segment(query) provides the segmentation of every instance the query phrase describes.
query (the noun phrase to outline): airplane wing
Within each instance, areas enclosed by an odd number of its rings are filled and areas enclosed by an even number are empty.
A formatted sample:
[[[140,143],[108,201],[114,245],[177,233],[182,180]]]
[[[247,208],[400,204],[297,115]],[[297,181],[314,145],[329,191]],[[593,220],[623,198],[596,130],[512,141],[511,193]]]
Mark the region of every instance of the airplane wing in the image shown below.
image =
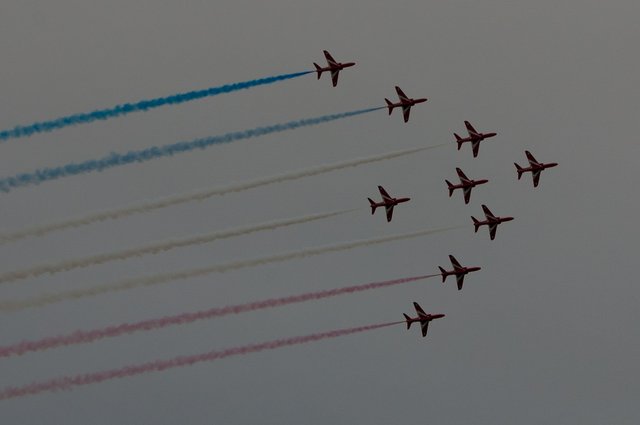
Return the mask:
[[[457,275],[456,278],[458,290],[461,290],[463,286],[464,279],[464,275]]]
[[[324,50],[324,55],[329,65],[337,65],[337,63],[335,60],[328,51]]]
[[[454,268],[454,269],[458,269],[462,268],[462,267],[455,257],[453,255],[449,255],[449,258],[451,263]]]
[[[456,168],[457,173],[459,177],[462,182],[468,182],[470,181],[468,177],[465,174],[460,168]]]
[[[538,187],[541,171],[542,170],[537,170],[532,173],[533,179],[533,183],[534,187]]]
[[[339,71],[337,70],[332,70],[331,73],[331,75],[333,87],[336,87],[338,82]]]
[[[419,304],[417,302],[413,302],[414,307],[416,311],[419,316],[426,316],[426,314]]]
[[[403,106],[402,108],[403,110],[404,123],[408,122],[410,114],[411,107],[409,106]]]
[[[407,95],[397,86],[395,88],[398,95],[401,101],[408,101],[409,99]]]
[[[389,223],[392,219],[394,206],[386,206],[385,208],[386,210],[386,214],[387,220]]]
[[[391,199],[391,197],[387,192],[382,186],[378,186],[379,191],[384,201],[390,201]]]
[[[478,156],[479,149],[480,143],[479,141],[473,141],[472,144],[473,156],[474,158]]]
[[[539,163],[535,158],[529,151],[525,151],[525,153],[529,162],[531,166],[538,165],[539,165]]]
[[[478,133],[476,130],[469,121],[464,121],[466,128],[470,136],[473,135],[478,135]]]
[[[464,189],[463,187],[464,198],[465,204],[468,204],[470,200],[471,191],[471,187],[465,187]]]
[[[493,240],[495,239],[495,237],[497,229],[497,224],[494,224],[489,226],[490,235],[490,239]]]
[[[486,205],[483,204],[482,207],[484,213],[487,219],[496,218]]]
[[[420,322],[421,324],[422,336],[424,337],[427,335],[429,323],[428,321],[422,321]]]

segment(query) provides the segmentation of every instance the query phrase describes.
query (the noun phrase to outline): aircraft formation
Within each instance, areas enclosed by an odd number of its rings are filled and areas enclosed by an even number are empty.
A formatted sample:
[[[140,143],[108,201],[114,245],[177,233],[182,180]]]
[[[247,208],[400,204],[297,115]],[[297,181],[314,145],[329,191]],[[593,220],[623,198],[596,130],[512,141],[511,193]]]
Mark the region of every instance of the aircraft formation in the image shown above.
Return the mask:
[[[482,270],[480,266],[463,266],[454,255],[449,254],[450,271],[439,265],[437,273],[358,285],[187,313],[62,335],[0,347],[0,358],[67,345],[83,343],[133,332],[184,324],[192,321],[275,307],[436,277],[441,277],[444,285],[450,275],[455,280],[458,291],[462,291],[466,275]],[[407,124],[413,106],[427,102],[427,98],[411,98],[398,86],[394,86],[399,100],[394,103],[385,97],[385,106],[329,115],[157,147],[120,155],[113,153],[105,159],[42,170],[32,174],[21,174],[0,181],[1,190],[82,173],[175,154],[181,152],[320,123],[384,109],[391,115],[395,108],[402,109],[403,121]],[[0,390],[0,400],[56,389],[66,389],[69,382],[80,385],[144,373],[205,361],[360,332],[404,323],[410,330],[412,323],[419,323],[423,337],[427,336],[430,322],[445,317],[443,313],[428,313],[414,300],[415,318],[404,313],[402,321],[344,329],[244,346],[192,356],[163,360],[161,369],[156,362],[73,377],[68,377],[22,387]],[[148,276],[84,290],[76,290],[22,300],[0,303],[0,311],[10,311],[43,306],[53,303],[173,281],[206,274],[288,260],[424,235],[450,229],[444,228],[345,243],[195,269]],[[315,70],[263,78],[93,111],[0,131],[0,141],[118,116],[148,109],[295,78],[315,72],[319,80],[325,72],[330,75],[332,86],[337,87],[341,70],[355,66],[356,62],[339,62],[325,49],[326,67],[314,63]],[[31,228],[7,235],[0,234],[0,244],[30,236],[37,236],[54,231],[151,211],[168,206],[266,185],[401,156],[431,148],[412,149],[322,166],[235,185],[176,196],[57,223]],[[245,227],[169,241],[97,255],[0,274],[0,284],[17,280],[81,268],[246,234],[309,222],[339,215],[355,210],[343,210]],[[465,120],[466,138],[453,131],[453,142],[460,152],[466,142],[470,144],[473,158],[479,158],[480,143],[495,136],[499,133],[478,131],[471,122]],[[489,179],[468,177],[460,167],[455,167],[459,184],[445,179],[449,199],[460,188],[466,206],[470,203],[472,189],[489,183]],[[412,201],[408,196],[394,197],[381,185],[377,185],[381,201],[367,198],[373,216],[379,208],[384,210],[387,223],[393,220],[395,207]],[[487,226],[490,240],[495,240],[498,226],[503,223],[513,221],[515,217],[495,215],[486,204],[481,204],[485,219],[470,217],[476,234],[482,226]],[[529,166],[524,167],[514,162],[518,181],[526,173],[531,173],[534,188],[539,187],[541,171],[558,166],[555,162],[539,162],[529,150],[524,150]]]
[[[480,145],[484,140],[498,136],[496,132],[480,132],[469,121],[465,120],[464,124],[467,132],[467,137],[462,137],[457,133],[453,133],[459,152],[465,143],[470,143],[472,151],[473,158],[478,158]],[[490,240],[495,240],[498,225],[514,220],[512,216],[497,216],[483,203],[482,208],[485,217],[484,221],[471,216],[475,233],[483,226],[488,226]],[[462,189],[465,204],[469,204],[473,187],[488,183],[489,179],[471,179],[459,168],[455,168],[461,183],[455,184],[445,179],[449,193],[450,198],[456,189]],[[397,205],[410,201],[410,197],[394,198],[383,187],[379,185],[378,189],[382,198],[382,202],[376,202],[368,197],[372,216],[378,207],[384,207],[386,214],[387,223],[392,221],[394,209]],[[543,170],[557,166],[557,163],[542,163],[536,160],[532,153],[526,149],[525,154],[529,163],[527,168],[514,163],[519,181],[523,174],[528,172],[532,174],[533,186],[537,188],[539,184],[540,175]],[[414,99],[407,96],[400,87],[394,86],[400,101],[395,104],[385,97],[389,115],[391,115],[394,108],[398,107],[402,109],[405,123],[409,121],[411,108],[417,104],[427,102],[427,98]],[[466,267],[461,265],[453,255],[448,255],[453,268],[450,272],[439,266],[443,284],[448,276],[455,276],[458,290],[462,290],[465,276],[469,273],[479,271],[481,267]],[[427,314],[418,303],[412,302],[418,317],[412,318],[404,314],[408,330],[413,322],[420,322],[423,338],[427,335],[428,325],[432,320],[444,317],[444,314]],[[337,86],[338,72],[349,66],[354,66],[354,62],[342,63],[336,62],[329,53],[326,49],[324,53],[329,65],[324,69],[314,63],[319,79],[322,72],[326,70],[330,71],[332,75],[333,86]]]

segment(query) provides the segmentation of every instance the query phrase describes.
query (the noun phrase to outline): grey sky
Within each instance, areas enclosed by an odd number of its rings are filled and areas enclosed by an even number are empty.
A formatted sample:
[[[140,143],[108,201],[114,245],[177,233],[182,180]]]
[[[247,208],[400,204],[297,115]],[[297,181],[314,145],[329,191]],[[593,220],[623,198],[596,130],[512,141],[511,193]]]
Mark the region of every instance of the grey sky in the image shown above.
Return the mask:
[[[265,256],[291,250],[448,225],[468,224],[468,228],[406,241],[221,274],[5,315],[0,320],[1,345],[70,331],[253,300],[432,272],[453,253],[464,263],[483,266],[459,291],[436,280],[168,329],[2,360],[0,366],[3,386],[325,330],[400,319],[414,301],[447,317],[433,324],[427,339],[398,327],[312,344],[0,403],[0,422],[21,424],[204,423],[427,423],[468,424],[520,423],[635,424],[640,417],[638,305],[640,294],[635,276],[637,247],[640,69],[638,56],[640,3],[630,0],[389,2],[193,1],[180,4],[168,1],[7,1],[0,6],[1,82],[0,129],[140,99],[310,68],[326,48],[339,60],[358,62],[341,75],[338,88],[314,76],[0,144],[2,177],[46,166],[296,119],[380,105],[398,84],[411,96],[427,96],[430,101],[413,109],[410,123],[383,111],[311,128],[278,134],[110,171],[56,181],[2,195],[2,232],[188,191],[239,182],[361,156],[451,141],[451,145],[409,157],[213,199],[0,246],[1,272],[185,236],[313,213],[363,206],[359,212],[316,223],[1,286],[0,299],[11,299],[145,275]],[[393,223],[369,214],[365,197],[377,196],[376,185],[413,200],[397,208]],[[524,150],[561,165],[542,174],[540,188],[533,190],[529,175],[517,182],[513,161],[524,163]],[[465,206],[459,193],[449,200],[443,179],[454,179],[457,165],[471,177],[491,179],[473,192],[471,205]],[[467,118],[480,130],[500,133],[482,144],[479,158],[473,159],[468,146],[456,152],[452,132],[462,132]],[[474,235],[469,215],[481,215],[481,203],[516,220],[500,227],[495,242],[484,231]]]

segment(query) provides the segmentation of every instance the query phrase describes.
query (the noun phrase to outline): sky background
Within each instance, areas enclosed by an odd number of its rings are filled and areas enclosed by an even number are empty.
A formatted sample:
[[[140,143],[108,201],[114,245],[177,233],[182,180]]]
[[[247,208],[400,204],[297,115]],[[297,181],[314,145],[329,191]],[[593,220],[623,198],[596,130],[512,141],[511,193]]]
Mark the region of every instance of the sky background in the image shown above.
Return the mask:
[[[163,272],[195,268],[341,242],[459,224],[467,227],[411,240],[236,271],[14,313],[0,313],[0,344],[248,301],[433,272],[453,254],[464,264],[482,266],[483,270],[467,278],[463,292],[434,280],[138,334],[0,360],[2,387],[332,329],[398,320],[416,300],[428,311],[447,315],[431,325],[428,339],[398,326],[361,334],[52,393],[0,402],[0,422],[24,424],[203,423],[327,424],[396,423],[494,424],[498,423],[637,424],[640,417],[640,333],[638,329],[637,241],[640,92],[639,26],[640,4],[635,0],[447,1],[208,1],[111,0],[107,2],[6,0],[0,6],[1,96],[0,129],[133,101],[311,68],[326,48],[340,61],[356,61],[358,66],[342,71],[338,87],[311,76],[0,144],[2,177],[42,167],[325,114],[383,105],[383,97],[395,98],[394,85],[430,101],[414,108],[409,124],[381,110],[363,116],[20,189],[0,196],[3,232],[178,194],[395,150],[451,142],[447,146],[406,157],[61,232],[0,246],[2,272],[184,236],[315,213],[361,207],[357,212],[324,221],[3,285],[1,301]],[[376,197],[379,183],[393,195],[413,198],[397,208],[393,222],[369,214],[366,197]],[[452,133],[462,131],[468,119],[481,131],[498,131],[498,136],[482,143],[479,158],[473,159],[468,145],[456,152]],[[469,215],[479,216],[484,202],[498,215],[513,215],[516,221],[500,226],[496,240],[490,242],[486,229],[474,235]],[[458,192],[449,200],[444,179],[455,180],[455,167],[491,182],[474,190],[469,206]],[[517,181],[513,161],[525,164],[525,148],[541,161],[561,164],[542,173],[540,188],[533,189],[530,174]]]

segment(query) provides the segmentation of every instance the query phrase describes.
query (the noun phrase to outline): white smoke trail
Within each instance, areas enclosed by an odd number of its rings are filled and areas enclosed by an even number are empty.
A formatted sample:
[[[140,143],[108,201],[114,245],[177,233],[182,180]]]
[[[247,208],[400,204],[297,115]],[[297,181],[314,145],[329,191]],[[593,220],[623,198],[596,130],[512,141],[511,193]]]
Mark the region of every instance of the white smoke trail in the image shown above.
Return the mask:
[[[356,211],[357,209],[344,210],[310,215],[297,218],[273,221],[256,225],[243,227],[191,237],[160,242],[140,247],[59,262],[52,264],[39,265],[27,269],[0,274],[0,283],[4,283],[32,277],[69,271],[109,262],[152,254],[156,254],[178,248],[208,243],[221,239],[225,239],[262,231],[275,229],[324,219]]]
[[[0,234],[0,245],[20,240],[29,237],[42,236],[52,232],[77,227],[108,220],[114,220],[189,202],[202,201],[212,197],[236,192],[240,192],[264,186],[322,174],[330,172],[405,156],[446,145],[440,144],[438,145],[397,151],[373,156],[357,158],[352,160],[330,164],[242,183],[195,192],[190,194],[173,196],[128,207],[106,211],[64,221],[26,228],[12,233]]]
[[[108,293],[114,293],[147,286],[152,286],[169,282],[202,276],[213,273],[220,273],[239,269],[319,255],[326,253],[343,251],[361,247],[414,238],[461,228],[467,226],[454,226],[434,229],[430,229],[409,233],[356,241],[333,245],[308,249],[250,260],[241,261],[201,268],[125,280],[114,284],[105,284],[93,287],[42,295],[22,300],[0,302],[0,311],[6,312],[44,306],[69,300],[76,300]]]

